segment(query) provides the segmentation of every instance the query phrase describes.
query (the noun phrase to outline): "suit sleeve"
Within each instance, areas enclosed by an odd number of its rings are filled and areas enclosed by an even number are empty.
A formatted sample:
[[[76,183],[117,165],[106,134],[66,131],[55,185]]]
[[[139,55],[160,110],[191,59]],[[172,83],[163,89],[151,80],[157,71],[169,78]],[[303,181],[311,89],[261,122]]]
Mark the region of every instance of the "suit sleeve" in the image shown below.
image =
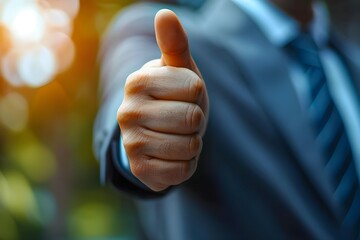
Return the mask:
[[[139,69],[147,62],[161,56],[156,43],[154,32],[153,19],[159,7],[148,4],[140,4],[130,8],[123,12],[118,16],[110,27],[102,42],[100,54],[100,96],[101,106],[97,116],[94,128],[94,148],[95,154],[100,163],[100,175],[102,184],[109,183],[118,189],[131,195],[143,198],[159,197],[167,192],[156,193],[147,188],[138,181],[133,179],[121,166],[119,157],[121,157],[119,145],[120,137],[120,131],[117,122],[117,111],[123,99],[123,90],[127,77],[133,72]]]

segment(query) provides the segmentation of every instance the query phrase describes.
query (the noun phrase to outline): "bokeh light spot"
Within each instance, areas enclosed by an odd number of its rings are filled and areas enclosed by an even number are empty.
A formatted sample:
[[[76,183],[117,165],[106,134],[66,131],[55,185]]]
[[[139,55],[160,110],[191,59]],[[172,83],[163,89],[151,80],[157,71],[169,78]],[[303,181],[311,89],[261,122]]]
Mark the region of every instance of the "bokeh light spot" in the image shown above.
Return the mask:
[[[98,237],[104,237],[108,233],[112,231],[114,221],[115,217],[115,213],[111,207],[103,203],[95,202],[89,202],[83,204],[73,211],[70,221],[69,229],[72,235],[76,236],[77,239],[86,239]]]
[[[51,81],[57,71],[57,66],[56,59],[53,52],[49,49],[43,46],[39,46],[32,49],[23,54],[20,59],[18,63],[18,68],[19,74],[22,80],[28,85],[34,87],[39,87],[45,85]]]
[[[5,55],[1,62],[1,71],[6,80],[13,86],[18,87],[23,85],[24,83],[20,77],[18,71],[17,66],[18,60],[21,55],[19,51],[13,49]]]
[[[80,7],[80,1],[78,0],[40,0],[41,3],[44,3],[49,6],[53,8],[59,9],[65,12],[72,18],[73,18],[78,14]]]
[[[4,176],[8,185],[9,186],[3,191],[3,195],[1,196],[4,206],[9,210],[11,214],[17,218],[22,219],[30,219],[38,223],[40,219],[39,214],[34,196],[30,185],[28,181],[20,174],[16,172],[5,172]]]
[[[56,158],[52,150],[45,145],[40,142],[32,133],[21,134],[21,142],[14,146],[15,147],[10,146],[9,153],[12,159],[19,167],[32,182],[40,183],[44,183],[50,180],[53,176],[55,172],[56,168]],[[16,149],[21,149],[21,151],[16,151]]]
[[[39,208],[39,212],[42,220],[45,226],[51,223],[56,215],[57,207],[56,201],[53,195],[48,191],[39,189],[34,192],[36,200],[38,204]]]
[[[70,37],[73,30],[72,22],[79,10],[80,5],[79,0],[0,0],[0,47],[1,73],[10,84],[17,87],[26,86],[37,88],[45,85],[51,81],[58,74],[63,72],[68,69],[74,59],[75,47]],[[7,53],[12,51],[12,55]]]
[[[70,35],[72,31],[72,25],[71,20],[68,14],[67,15],[64,11],[57,9],[49,9],[44,12],[44,17],[46,21],[48,30],[49,30],[53,32],[59,32],[64,33],[68,35]]]
[[[0,121],[4,126],[13,131],[19,132],[25,128],[28,121],[29,110],[27,102],[22,95],[14,92],[10,93],[0,100]]]
[[[68,35],[65,34],[60,32],[55,32],[53,33],[48,35],[48,36],[45,41],[45,45],[49,47],[51,50],[52,48],[56,57],[58,70],[59,73],[63,72],[69,68],[75,57],[75,48],[74,44]]]
[[[45,24],[44,19],[41,14],[39,9],[35,6],[28,6],[17,13],[14,18],[11,25],[10,24],[10,29],[15,38],[19,40],[23,40],[35,42],[41,40],[44,34],[45,30]]]

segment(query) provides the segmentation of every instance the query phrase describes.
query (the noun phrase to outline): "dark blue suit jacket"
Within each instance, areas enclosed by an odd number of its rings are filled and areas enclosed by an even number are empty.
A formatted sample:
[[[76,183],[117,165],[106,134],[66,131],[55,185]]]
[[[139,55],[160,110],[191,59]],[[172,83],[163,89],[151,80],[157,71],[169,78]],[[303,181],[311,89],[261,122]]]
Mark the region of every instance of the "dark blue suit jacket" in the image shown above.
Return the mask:
[[[149,239],[191,240],[214,239],[347,239],[346,235],[339,230],[338,219],[339,213],[333,200],[331,188],[325,177],[320,152],[317,148],[305,115],[302,111],[289,75],[289,68],[283,50],[274,47],[249,17],[231,1],[216,0],[195,11],[176,9],[188,32],[192,53],[207,84],[211,107],[208,128],[204,140],[204,146],[197,172],[189,181],[159,195],[140,189],[125,177],[115,160],[118,153],[119,132],[116,121],[116,112],[122,100],[122,89],[127,76],[149,60],[161,57],[154,38],[153,19],[156,11],[163,6],[152,4],[136,5],[122,13],[113,25],[104,43],[102,54],[102,88],[103,104],[95,128],[95,149],[101,161],[103,179],[111,182],[120,189],[135,196],[158,198],[137,201],[145,233]],[[333,36],[332,41],[333,48],[340,53],[353,80],[354,87],[360,94],[360,66],[358,50]]]

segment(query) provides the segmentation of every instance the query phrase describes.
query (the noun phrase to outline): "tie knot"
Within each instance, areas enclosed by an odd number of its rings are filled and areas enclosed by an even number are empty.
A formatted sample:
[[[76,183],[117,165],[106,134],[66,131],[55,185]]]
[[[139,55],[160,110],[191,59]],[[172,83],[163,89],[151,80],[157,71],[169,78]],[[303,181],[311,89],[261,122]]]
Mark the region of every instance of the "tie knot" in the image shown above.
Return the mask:
[[[318,47],[315,42],[313,38],[310,34],[306,32],[302,32],[291,42],[289,44],[292,48],[300,50],[309,51],[313,51],[316,55],[318,51]]]
[[[307,66],[318,67],[322,67],[318,52],[319,52],[319,49],[311,35],[308,33],[301,33],[300,35],[288,44],[288,48],[291,55],[298,61],[303,65]]]

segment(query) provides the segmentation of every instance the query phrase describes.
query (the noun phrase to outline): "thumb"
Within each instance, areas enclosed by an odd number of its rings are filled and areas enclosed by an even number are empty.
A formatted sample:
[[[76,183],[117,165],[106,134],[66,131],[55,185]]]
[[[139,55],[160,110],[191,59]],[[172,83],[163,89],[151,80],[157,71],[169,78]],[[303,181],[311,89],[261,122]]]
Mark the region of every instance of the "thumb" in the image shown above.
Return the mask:
[[[187,36],[178,18],[175,13],[170,10],[163,9],[159,11],[156,15],[155,20],[155,27],[156,39],[159,47],[162,54],[162,60],[165,65],[175,67],[182,67],[187,68],[195,72],[200,76],[200,73],[196,66],[196,65],[191,56],[188,40]]]

